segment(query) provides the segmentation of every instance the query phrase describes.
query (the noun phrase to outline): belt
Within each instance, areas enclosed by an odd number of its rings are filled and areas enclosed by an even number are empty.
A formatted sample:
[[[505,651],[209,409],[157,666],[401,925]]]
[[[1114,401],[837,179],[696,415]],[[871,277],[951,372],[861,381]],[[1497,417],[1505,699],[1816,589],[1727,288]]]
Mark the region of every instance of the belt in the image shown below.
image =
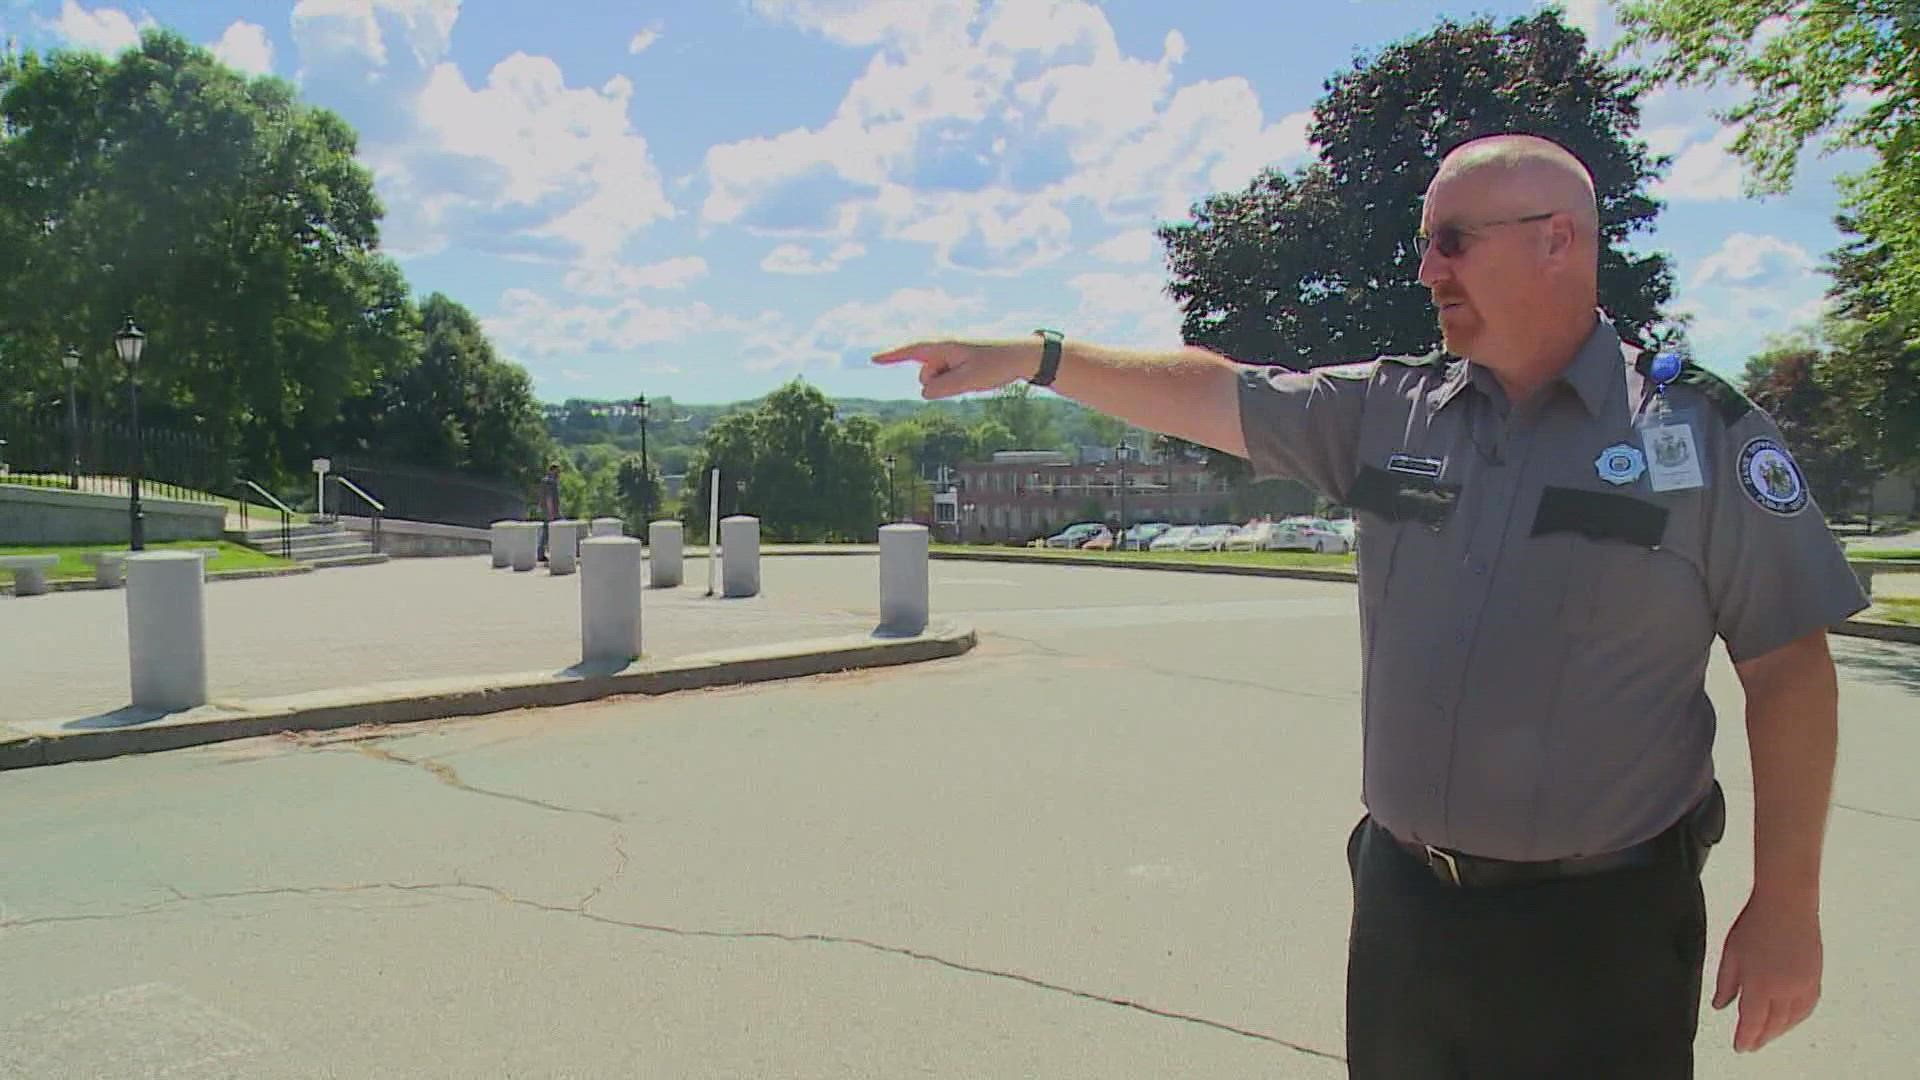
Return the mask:
[[[1443,883],[1454,887],[1473,888],[1508,886],[1598,874],[1631,867],[1653,865],[1675,856],[1678,850],[1673,829],[1631,847],[1599,855],[1547,861],[1510,861],[1478,857],[1401,839],[1374,822],[1373,830],[1413,857]]]

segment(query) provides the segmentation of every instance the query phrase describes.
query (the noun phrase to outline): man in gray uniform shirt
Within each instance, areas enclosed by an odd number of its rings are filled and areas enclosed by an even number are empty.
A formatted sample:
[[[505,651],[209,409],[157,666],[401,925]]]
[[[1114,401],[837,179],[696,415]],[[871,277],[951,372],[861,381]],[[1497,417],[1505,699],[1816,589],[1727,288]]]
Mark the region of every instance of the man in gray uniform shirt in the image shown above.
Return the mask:
[[[1724,942],[1712,1004],[1740,1003],[1734,1048],[1756,1051],[1812,1012],[1820,990],[1819,868],[1837,738],[1837,689],[1825,631],[1867,603],[1772,421],[1717,376],[1623,341],[1597,306],[1598,220],[1590,173],[1570,152],[1543,138],[1510,134],[1470,141],[1446,156],[1427,193],[1417,245],[1445,351],[1300,372],[1239,364],[1198,347],[1160,353],[1097,347],[1040,330],[1040,341],[924,341],[876,354],[876,363],[917,362],[926,399],[987,390],[1025,378],[1128,421],[1250,459],[1258,476],[1293,476],[1358,510],[1366,815],[1348,840],[1355,906],[1349,946],[1346,1036],[1353,1077],[1690,1076],[1706,945],[1700,869],[1725,820],[1711,755],[1715,717],[1703,685],[1712,639],[1723,638],[1744,688],[1754,784],[1754,887]]]

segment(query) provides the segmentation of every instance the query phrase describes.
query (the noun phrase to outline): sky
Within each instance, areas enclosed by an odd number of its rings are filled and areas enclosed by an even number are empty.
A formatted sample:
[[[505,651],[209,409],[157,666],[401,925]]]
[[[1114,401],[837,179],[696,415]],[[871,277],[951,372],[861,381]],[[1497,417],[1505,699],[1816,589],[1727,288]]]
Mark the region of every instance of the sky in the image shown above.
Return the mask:
[[[1268,164],[1290,169],[1311,160],[1305,132],[1325,79],[1361,56],[1452,18],[1525,16],[1537,0],[1339,0],[1258,4],[1235,0],[542,0],[154,0],[150,3],[0,0],[0,34],[28,48],[126,49],[149,24],[173,28],[242,71],[279,76],[352,124],[386,210],[381,241],[420,296],[440,290],[479,315],[501,355],[527,368],[543,401],[652,395],[708,404],[753,398],[799,376],[833,396],[916,398],[911,370],[872,368],[867,356],[889,345],[934,336],[1015,337],[1045,325],[1082,339],[1141,348],[1179,344],[1179,318],[1154,230],[1212,192],[1238,190]],[[1837,246],[1835,176],[1866,164],[1860,154],[1806,155],[1791,195],[1749,199],[1715,111],[1740,100],[1737,89],[1661,91],[1643,101],[1642,138],[1677,160],[1654,192],[1667,206],[1639,248],[1669,252],[1698,357],[1711,368],[1736,375],[1750,354],[1821,312],[1824,255]],[[1567,0],[1562,9],[1602,47],[1619,37],[1605,0]]]

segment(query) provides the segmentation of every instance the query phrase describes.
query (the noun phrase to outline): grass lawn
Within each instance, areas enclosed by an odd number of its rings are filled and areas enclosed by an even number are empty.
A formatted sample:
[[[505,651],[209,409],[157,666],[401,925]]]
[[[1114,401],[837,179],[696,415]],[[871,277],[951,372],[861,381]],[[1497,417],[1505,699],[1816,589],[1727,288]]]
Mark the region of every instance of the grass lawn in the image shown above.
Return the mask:
[[[1067,561],[1085,561],[1090,558],[1151,564],[1224,565],[1298,568],[1351,569],[1355,565],[1352,554],[1319,554],[1303,551],[1213,552],[1086,552],[1074,550],[991,547],[987,546],[939,544],[931,547],[935,551],[1015,553]]]
[[[148,550],[183,549],[217,547],[221,553],[210,561],[208,568],[211,572],[291,566],[295,563],[226,541],[177,541],[148,543]],[[31,554],[58,554],[61,560],[48,575],[49,580],[93,580],[94,566],[82,561],[81,554],[91,551],[126,551],[125,544],[81,544],[76,545],[18,546],[0,545],[0,556]]]
[[[1920,598],[1906,597],[1893,597],[1878,599],[1872,607],[1862,615],[1866,618],[1912,626],[1920,626]]]
[[[1920,561],[1920,548],[1890,548],[1880,549],[1851,550],[1847,552],[1847,558],[1858,560],[1907,560]]]

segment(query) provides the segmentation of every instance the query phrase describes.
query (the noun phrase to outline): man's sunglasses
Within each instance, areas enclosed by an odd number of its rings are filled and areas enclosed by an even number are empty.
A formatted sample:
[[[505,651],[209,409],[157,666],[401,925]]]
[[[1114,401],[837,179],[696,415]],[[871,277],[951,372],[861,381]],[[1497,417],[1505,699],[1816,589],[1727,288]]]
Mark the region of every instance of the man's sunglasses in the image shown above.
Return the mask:
[[[1444,224],[1430,236],[1424,232],[1417,232],[1413,242],[1417,257],[1424,259],[1430,246],[1435,249],[1445,258],[1457,258],[1463,253],[1465,238],[1485,230],[1501,226],[1546,220],[1554,216],[1552,211],[1515,218],[1488,221],[1467,225]]]

